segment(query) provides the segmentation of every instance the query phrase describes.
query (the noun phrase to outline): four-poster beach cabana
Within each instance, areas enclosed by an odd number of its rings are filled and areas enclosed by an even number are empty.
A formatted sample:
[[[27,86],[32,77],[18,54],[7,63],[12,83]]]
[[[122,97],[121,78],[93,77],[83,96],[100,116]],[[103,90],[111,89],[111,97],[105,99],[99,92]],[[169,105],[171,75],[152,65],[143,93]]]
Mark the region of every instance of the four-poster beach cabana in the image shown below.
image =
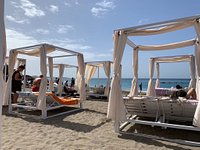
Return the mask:
[[[178,55],[176,56],[168,56],[154,57],[150,58],[150,68],[155,68],[154,65],[156,66],[156,80],[155,89],[148,87],[147,92],[147,94],[152,93],[154,93],[151,95],[156,96],[154,95],[158,96],[167,95],[169,96],[171,90],[174,90],[172,89],[160,88],[160,64],[163,63],[171,63],[184,62],[188,62],[190,66],[190,79],[191,77],[188,87],[188,89],[193,88],[197,87],[196,86],[195,69],[195,59],[193,55]],[[149,91],[152,90],[152,92]]]
[[[56,46],[48,44],[39,44],[37,45],[23,47],[10,50],[9,61],[9,73],[13,75],[13,70],[15,63],[15,61],[18,55],[26,55],[35,57],[39,58],[40,62],[40,70],[43,77],[41,81],[39,92],[37,97],[36,104],[33,106],[25,106],[15,103],[17,104],[13,104],[12,105],[10,96],[11,86],[11,82],[12,76],[9,76],[7,83],[6,91],[5,96],[4,98],[9,101],[9,113],[20,113],[18,112],[13,110],[14,106],[16,108],[22,108],[26,110],[37,110],[41,111],[41,116],[38,117],[44,119],[47,118],[52,117],[66,113],[70,113],[68,111],[53,115],[49,116],[48,116],[47,112],[58,108],[64,107],[67,105],[58,105],[49,107],[46,102],[47,82],[47,59],[48,57],[52,57],[61,56],[65,54],[70,56],[72,55],[77,57],[77,60],[79,68],[77,78],[77,80],[79,80],[77,87],[80,94],[80,100],[79,100],[81,108],[82,108],[82,103],[85,99],[85,92],[84,69],[85,71],[84,63],[84,59],[82,54],[75,51],[70,50]],[[79,109],[78,107],[77,109],[71,111],[75,111]],[[29,96],[30,92],[29,94],[25,96]],[[25,94],[27,94],[26,91]]]
[[[124,102],[122,95],[122,91],[120,85],[120,75],[119,71],[125,46],[127,44],[133,48],[133,70],[134,77],[132,81],[132,85],[130,93],[130,99],[138,96],[138,51],[168,50],[190,46],[195,46],[196,78],[196,86],[197,98],[199,101],[200,97],[200,47],[199,43],[200,35],[200,26],[199,22],[200,16],[199,16],[195,16],[178,19],[162,22],[144,25],[134,27],[126,28],[119,29],[114,31],[114,55],[113,59],[114,71],[111,87],[108,106],[107,117],[115,121],[115,131],[119,133],[124,133],[123,129],[124,129],[126,125],[131,123],[136,124],[141,124],[155,126],[165,127],[186,130],[200,131],[200,102],[197,106],[194,114],[193,121],[193,125],[190,126],[177,124],[172,124],[164,122],[147,121],[143,120],[137,120],[135,117],[127,118],[125,109]],[[141,45],[137,45],[127,37],[134,36],[147,36],[165,33],[183,29],[194,26],[198,38],[195,37],[194,39],[173,43],[166,44],[162,45],[153,45],[147,46]],[[153,75],[153,66],[150,70],[150,79],[148,85],[148,89],[149,89],[147,94],[150,96],[154,96],[153,88],[154,90]],[[165,138],[165,140],[176,142],[180,142],[190,144],[199,144],[191,141],[175,140],[171,140]],[[144,136],[154,138],[160,138],[155,136],[143,135]]]
[[[78,68],[78,66],[74,65],[64,64],[58,63],[60,64],[53,64],[53,68],[57,68],[59,70],[59,74],[58,78],[59,76],[58,89],[57,94],[61,96],[62,95],[67,93],[63,93],[63,84],[62,86],[63,80],[64,70],[68,68],[75,68],[76,70],[76,75],[74,76],[77,76]],[[53,78],[53,73],[52,66],[50,67],[49,65],[49,73],[51,73],[50,77],[50,81],[49,90],[54,91]]]
[[[85,75],[85,79],[86,77],[85,81],[87,85],[87,87],[91,88],[90,87],[90,82],[96,71],[97,69],[98,83],[97,87],[95,87],[92,89],[96,91],[96,93],[92,92],[94,93],[87,93],[87,95],[92,95],[94,98],[94,96],[99,97],[103,96],[108,97],[110,88],[110,80],[111,80],[110,76],[111,72],[111,68],[112,62],[110,61],[94,61],[90,62],[86,62],[85,64],[86,66]],[[100,87],[100,82],[99,69],[102,68],[103,68],[106,76],[107,78],[105,89],[103,88],[105,87]]]

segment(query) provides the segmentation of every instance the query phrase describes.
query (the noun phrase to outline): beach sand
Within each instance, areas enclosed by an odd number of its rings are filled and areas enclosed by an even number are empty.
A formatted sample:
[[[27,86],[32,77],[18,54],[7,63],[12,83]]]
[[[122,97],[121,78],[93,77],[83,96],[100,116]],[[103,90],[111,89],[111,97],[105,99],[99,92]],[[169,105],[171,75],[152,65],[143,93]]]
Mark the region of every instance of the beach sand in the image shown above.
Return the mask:
[[[43,120],[35,120],[35,119],[19,117],[19,116],[8,115],[5,107],[3,110],[3,124],[2,149],[5,150],[74,150],[72,149],[95,150],[125,150],[130,149],[153,150],[157,149],[161,150],[168,149],[184,150],[193,149],[199,149],[199,147],[193,147],[164,141],[127,135],[117,135],[114,131],[113,121],[106,119],[107,106],[108,102],[104,101],[96,100],[87,100],[84,104],[84,110],[82,111],[49,119]],[[139,126],[142,130],[151,131],[152,133],[156,133],[161,132],[161,129],[152,129],[151,127],[147,128]],[[181,132],[174,130],[169,132],[165,132],[164,134],[175,135],[179,134]],[[197,133],[192,133],[194,134],[187,133],[187,136],[195,136],[199,138]]]

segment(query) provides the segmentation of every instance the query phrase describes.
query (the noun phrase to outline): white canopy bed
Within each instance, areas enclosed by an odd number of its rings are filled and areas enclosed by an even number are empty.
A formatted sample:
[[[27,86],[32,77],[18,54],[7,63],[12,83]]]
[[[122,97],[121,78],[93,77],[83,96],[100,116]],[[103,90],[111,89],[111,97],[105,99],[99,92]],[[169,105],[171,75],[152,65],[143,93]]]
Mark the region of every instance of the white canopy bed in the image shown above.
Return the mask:
[[[87,85],[87,87],[91,88],[90,87],[90,82],[96,71],[97,69],[98,83],[97,87],[95,87],[95,90],[100,90],[95,93],[88,93],[87,92],[87,96],[88,94],[90,95],[94,95],[94,94],[98,97],[105,96],[107,97],[109,95],[110,87],[110,80],[111,80],[110,76],[111,72],[111,68],[112,62],[110,61],[95,61],[91,62],[87,62],[85,63],[86,65],[85,75],[86,79],[85,80],[87,81],[85,81]],[[100,82],[99,71],[100,68],[103,68],[106,76],[107,78],[107,80],[106,85],[104,90],[104,87],[100,87],[100,83],[98,82]],[[94,91],[94,88],[93,89]]]
[[[75,68],[76,70],[76,75],[77,77],[78,67],[78,66],[66,64],[53,64],[53,68],[57,68],[59,71],[59,76],[58,89],[57,94],[59,94],[61,96],[63,93],[63,84],[62,86],[63,80],[64,70],[68,68]],[[50,67],[49,65],[50,80],[49,88],[52,92],[54,90],[53,81],[53,73],[52,66]],[[49,59],[51,59],[50,56]]]
[[[84,59],[82,54],[77,52],[59,47],[53,45],[45,44],[40,44],[36,45],[24,47],[23,47],[10,50],[9,61],[9,73],[13,75],[13,70],[17,56],[18,54],[39,57],[40,59],[40,70],[43,77],[41,81],[40,87],[35,106],[25,106],[18,104],[11,104],[10,93],[12,76],[9,76],[6,89],[5,98],[9,103],[9,113],[19,113],[13,110],[14,107],[19,108],[21,108],[33,110],[40,110],[41,112],[41,116],[38,116],[43,119],[47,118],[52,117],[66,113],[70,113],[68,111],[48,116],[47,112],[51,110],[56,109],[61,107],[65,107],[65,105],[58,105],[54,107],[54,106],[49,107],[46,102],[47,82],[47,58],[50,57],[58,57],[64,55],[64,54],[70,56],[76,56],[79,68],[78,73],[77,80],[79,80],[77,87],[80,95],[80,108],[71,111],[75,111],[81,108],[82,108],[82,103],[85,99],[85,93],[84,68]],[[26,95],[26,91],[25,93],[25,97]],[[34,118],[38,118],[37,116]],[[30,95],[30,93],[27,94]]]
[[[171,89],[161,88],[160,87],[160,78],[159,80],[160,72],[160,63],[166,63],[183,62],[189,62],[190,66],[190,79],[191,77],[188,87],[188,89],[197,87],[196,86],[195,71],[195,59],[193,55],[179,55],[175,56],[166,56],[156,57],[150,58],[150,68],[155,68],[154,65],[156,65],[156,81],[155,88],[149,86],[147,90],[147,96],[159,96],[169,95]],[[149,69],[152,71],[153,71],[153,69]],[[151,72],[150,74],[152,74]]]
[[[178,124],[171,124],[164,122],[156,122],[152,121],[136,120],[133,116],[133,118],[126,118],[126,112],[122,95],[122,91],[120,85],[120,66],[125,46],[127,44],[133,48],[133,70],[134,77],[132,81],[132,86],[130,92],[130,97],[137,97],[138,93],[138,51],[168,50],[190,46],[195,46],[196,78],[196,85],[197,99],[200,99],[200,47],[199,43],[200,35],[200,26],[199,22],[200,16],[193,16],[190,17],[178,19],[162,22],[133,27],[120,29],[114,31],[114,58],[113,56],[114,73],[113,78],[111,84],[111,89],[109,97],[108,109],[107,113],[107,117],[115,121],[115,131],[119,133],[124,133],[123,129],[124,129],[127,124],[132,123],[149,125],[153,126],[157,126],[187,130],[200,131],[200,103],[197,105],[193,120],[193,126],[182,125]],[[174,31],[194,26],[197,34],[198,39],[196,39],[161,45],[153,45],[149,46],[137,45],[127,38],[130,36],[146,36],[165,33]],[[153,78],[153,66],[150,70],[150,79],[148,85],[148,95],[153,96],[154,94],[152,89],[154,89]],[[188,144],[200,144],[195,142],[178,140],[171,140],[173,142],[180,142]],[[160,138],[158,137],[145,135],[148,137],[155,138]],[[164,139],[169,141],[170,139]]]

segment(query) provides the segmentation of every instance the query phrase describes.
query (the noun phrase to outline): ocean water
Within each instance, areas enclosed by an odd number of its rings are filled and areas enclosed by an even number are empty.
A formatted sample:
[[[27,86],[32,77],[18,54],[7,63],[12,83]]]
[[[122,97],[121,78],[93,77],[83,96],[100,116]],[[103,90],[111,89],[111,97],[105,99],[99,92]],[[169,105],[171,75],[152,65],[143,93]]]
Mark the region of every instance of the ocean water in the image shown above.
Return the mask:
[[[184,87],[188,87],[190,80],[191,79],[160,79],[160,87],[163,88],[167,88],[176,87],[177,84],[178,86],[178,84],[184,88]],[[103,78],[98,79],[96,78],[92,78],[90,82],[90,86],[95,87],[93,86],[98,86],[102,85],[105,86],[106,84],[107,79]],[[121,81],[121,86],[122,90],[130,90],[131,86],[132,79],[130,78],[122,78]],[[144,79],[139,79],[138,82],[138,86],[141,82],[142,84],[142,90],[145,91],[147,90],[148,83],[149,79],[146,79],[142,78]],[[156,81],[156,80],[155,78],[154,81],[154,85]]]

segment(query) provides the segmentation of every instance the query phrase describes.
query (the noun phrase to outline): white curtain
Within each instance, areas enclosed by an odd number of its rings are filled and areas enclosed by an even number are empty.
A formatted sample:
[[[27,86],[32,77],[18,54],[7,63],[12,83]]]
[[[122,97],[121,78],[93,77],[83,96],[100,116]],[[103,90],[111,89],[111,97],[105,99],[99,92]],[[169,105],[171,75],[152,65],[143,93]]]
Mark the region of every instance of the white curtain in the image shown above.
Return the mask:
[[[155,88],[159,88],[160,86],[160,70],[159,63],[156,63],[156,75],[157,79],[156,77],[156,83]]]
[[[4,63],[7,49],[6,46],[6,36],[5,32],[4,17],[4,0],[1,0],[0,3],[0,87],[3,91],[4,87],[3,72]],[[1,114],[0,121],[0,150],[1,148],[1,140],[2,134],[1,130],[2,126],[2,109],[3,95],[4,97],[3,92],[0,92],[0,116]]]
[[[130,97],[135,96],[139,95],[138,94],[138,48],[135,48],[133,51],[133,55],[132,59],[133,57],[132,61],[133,69],[132,68],[133,72],[134,78],[133,78],[131,87],[129,95]]]
[[[161,45],[148,45],[144,46],[140,45],[138,46],[141,51],[156,50],[167,50],[185,47],[194,45],[195,44],[195,40],[193,39],[191,40],[184,41],[173,43]]]
[[[18,53],[12,50],[10,50],[9,57],[9,64],[8,68],[9,76],[6,84],[6,88],[4,98],[3,105],[7,105],[11,103],[11,98],[10,100],[11,92],[11,86],[12,76],[14,71],[14,67],[16,62],[17,55]]]
[[[106,87],[105,88],[104,95],[108,96],[109,95],[110,83],[110,78],[111,66],[111,62],[103,62],[103,66],[105,74],[107,77]]]
[[[94,75],[96,71],[97,67],[92,65],[86,65],[86,72],[85,70],[86,73],[85,82],[87,85],[88,87],[89,85],[89,84],[91,80],[91,79]]]
[[[191,56],[190,65],[190,77],[191,79],[188,87],[189,89],[192,88],[196,88],[196,84],[195,73],[195,61],[194,56]]]
[[[195,55],[196,71],[196,89],[197,99],[200,100],[200,47],[199,42],[200,41],[196,42],[195,49]],[[193,121],[193,125],[200,127],[200,103],[199,101],[194,115]],[[198,22],[196,22],[195,24],[195,28],[197,35],[199,41],[200,38],[200,26]]]
[[[46,97],[47,81],[47,69],[46,54],[45,45],[43,45],[40,49],[40,69],[41,73],[43,76],[43,77],[41,81],[39,92],[39,95],[37,101],[37,108],[41,110],[44,110],[46,107]]]
[[[77,83],[78,91],[80,95],[80,100],[81,102],[85,100],[86,98],[85,82],[84,76],[85,72],[85,67],[84,58],[82,54],[78,54],[77,56],[78,64],[78,68],[77,79]]]
[[[147,92],[147,96],[155,96],[155,89],[153,80],[154,70],[154,59],[150,59],[150,63],[149,70],[150,78],[148,84]]]
[[[136,30],[132,30],[130,29],[126,31],[127,35],[130,36],[137,36],[135,35],[139,36],[152,35],[164,33],[170,32],[182,29],[189,27],[193,25],[194,18],[188,20],[187,21],[181,22],[176,21],[172,22],[169,24],[170,23],[164,24],[162,24],[158,26],[159,25],[152,25],[151,27],[145,28],[139,28]]]
[[[121,80],[120,76],[121,68],[120,66],[124,50],[127,38],[127,36],[122,30],[119,34],[119,32],[115,32],[114,39],[114,56],[113,60],[114,70],[114,75],[111,84],[111,91],[110,91],[108,107],[107,113],[107,117],[115,121],[121,121],[126,119],[125,114],[125,112],[123,100],[122,93],[120,85],[120,80]]]
[[[58,90],[59,95],[61,95],[63,89],[62,84],[63,76],[64,72],[64,68],[65,68],[64,64],[59,64],[59,77]]]
[[[49,89],[50,91],[54,91],[53,81],[54,83],[53,78],[53,58],[52,57],[48,57],[49,73],[50,78],[49,85]]]

